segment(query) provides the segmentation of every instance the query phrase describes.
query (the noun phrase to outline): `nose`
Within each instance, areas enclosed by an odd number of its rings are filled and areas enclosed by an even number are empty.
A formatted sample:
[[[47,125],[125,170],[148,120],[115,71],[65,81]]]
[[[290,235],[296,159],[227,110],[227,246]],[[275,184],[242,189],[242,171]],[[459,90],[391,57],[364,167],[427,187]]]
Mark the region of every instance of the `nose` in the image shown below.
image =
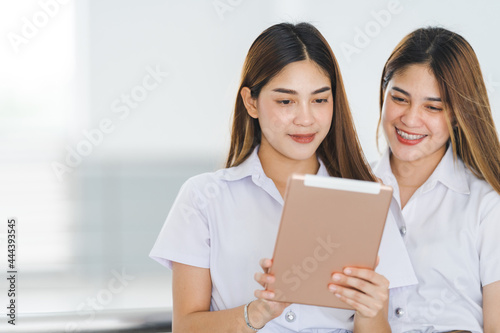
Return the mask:
[[[309,103],[301,103],[297,109],[297,111],[296,115],[294,119],[294,124],[300,126],[309,126],[313,124],[314,122],[314,117],[313,112]]]
[[[420,112],[417,106],[415,105],[410,105],[404,112],[401,116],[401,122],[408,127],[419,127],[421,124]]]

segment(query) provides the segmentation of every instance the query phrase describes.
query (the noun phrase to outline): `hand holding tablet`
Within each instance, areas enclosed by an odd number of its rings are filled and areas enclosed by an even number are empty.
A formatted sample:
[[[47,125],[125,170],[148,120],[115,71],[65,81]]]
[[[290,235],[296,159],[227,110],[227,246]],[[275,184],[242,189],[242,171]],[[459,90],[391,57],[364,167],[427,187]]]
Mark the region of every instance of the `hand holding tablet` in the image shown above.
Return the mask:
[[[371,275],[376,265],[378,251],[392,195],[392,188],[379,183],[330,177],[294,174],[289,180],[285,197],[285,202],[271,266],[268,273],[274,276],[274,282],[266,284],[266,291],[275,293],[275,301],[298,303],[349,309],[353,308],[341,297],[335,297],[328,287],[333,283],[338,285],[337,289],[349,292],[341,285],[352,285],[354,279],[345,274],[344,268],[351,267],[356,271],[351,274]],[[366,276],[367,281],[384,284],[382,276]],[[338,283],[331,278],[340,277]]]

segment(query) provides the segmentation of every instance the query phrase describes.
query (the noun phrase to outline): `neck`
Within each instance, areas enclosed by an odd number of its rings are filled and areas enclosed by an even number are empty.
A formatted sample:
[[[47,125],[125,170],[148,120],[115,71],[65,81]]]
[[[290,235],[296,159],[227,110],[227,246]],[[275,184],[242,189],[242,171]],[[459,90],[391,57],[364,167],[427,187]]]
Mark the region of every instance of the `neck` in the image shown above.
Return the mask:
[[[281,154],[267,145],[264,144],[260,146],[258,154],[265,174],[273,181],[281,195],[283,198],[285,192],[288,179],[293,173],[312,174],[316,174],[319,168],[319,163],[315,154],[306,160],[293,160]]]
[[[447,150],[445,149],[441,152],[436,152],[435,154],[413,161],[405,161],[397,159],[391,152],[390,161],[392,172],[397,180],[400,192],[401,208],[403,208],[418,188],[423,185],[432,174],[438,165]]]

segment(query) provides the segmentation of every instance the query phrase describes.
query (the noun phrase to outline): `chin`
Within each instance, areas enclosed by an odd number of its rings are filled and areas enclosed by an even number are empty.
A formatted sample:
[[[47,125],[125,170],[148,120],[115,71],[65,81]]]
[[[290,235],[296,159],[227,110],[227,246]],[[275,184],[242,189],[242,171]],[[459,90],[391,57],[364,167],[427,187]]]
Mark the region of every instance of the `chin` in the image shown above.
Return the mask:
[[[311,149],[311,150],[299,152],[295,152],[294,154],[290,154],[289,156],[291,159],[298,160],[307,160],[311,158],[316,155],[316,149]]]
[[[411,162],[417,161],[427,156],[426,155],[426,154],[421,152],[420,149],[404,149],[406,150],[400,149],[394,149],[396,150],[392,150],[393,155],[400,161]]]

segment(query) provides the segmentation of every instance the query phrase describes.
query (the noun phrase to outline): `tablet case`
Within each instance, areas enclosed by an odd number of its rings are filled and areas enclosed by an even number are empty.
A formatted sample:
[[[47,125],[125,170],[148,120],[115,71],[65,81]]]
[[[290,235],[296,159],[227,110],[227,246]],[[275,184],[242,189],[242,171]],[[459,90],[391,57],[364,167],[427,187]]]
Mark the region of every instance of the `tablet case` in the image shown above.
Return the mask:
[[[266,285],[266,289],[274,292],[278,301],[348,309],[353,308],[339,299],[327,288],[332,281],[331,277],[334,272],[341,272],[345,266],[368,268],[374,269],[382,235],[392,196],[392,188],[379,183],[323,176],[294,174],[288,180],[283,211],[273,256],[273,264],[269,271],[276,276],[275,283]]]

